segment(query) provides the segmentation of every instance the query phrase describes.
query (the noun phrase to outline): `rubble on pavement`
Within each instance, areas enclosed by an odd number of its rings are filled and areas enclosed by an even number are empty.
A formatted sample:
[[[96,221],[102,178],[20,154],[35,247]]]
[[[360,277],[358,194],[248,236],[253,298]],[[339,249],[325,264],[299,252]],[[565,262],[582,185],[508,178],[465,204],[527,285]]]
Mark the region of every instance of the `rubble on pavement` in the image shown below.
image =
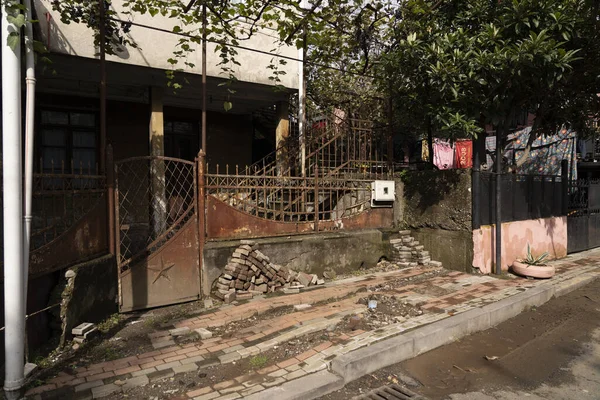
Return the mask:
[[[272,263],[269,258],[260,251],[256,242],[246,240],[242,240],[240,245],[234,252],[224,269],[224,273],[218,278],[214,292],[215,296],[228,303],[238,300],[250,299],[255,295],[271,293],[281,289],[285,293],[298,293],[299,289],[312,286],[325,284],[325,280],[320,278],[315,274],[307,274],[303,272],[297,272],[285,267]]]

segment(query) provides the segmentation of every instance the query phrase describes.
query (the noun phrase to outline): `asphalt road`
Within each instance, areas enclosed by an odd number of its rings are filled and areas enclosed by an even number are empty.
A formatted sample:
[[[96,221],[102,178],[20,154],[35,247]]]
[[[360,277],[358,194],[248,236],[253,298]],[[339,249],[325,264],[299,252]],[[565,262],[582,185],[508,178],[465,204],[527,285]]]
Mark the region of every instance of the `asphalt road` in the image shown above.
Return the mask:
[[[572,399],[583,400],[600,399],[600,279],[565,296],[553,299],[539,308],[529,310],[489,330],[472,335],[414,358],[379,371],[349,384],[342,390],[323,397],[322,400],[345,400],[383,385],[397,382],[430,399],[477,400],[548,399],[553,400]]]

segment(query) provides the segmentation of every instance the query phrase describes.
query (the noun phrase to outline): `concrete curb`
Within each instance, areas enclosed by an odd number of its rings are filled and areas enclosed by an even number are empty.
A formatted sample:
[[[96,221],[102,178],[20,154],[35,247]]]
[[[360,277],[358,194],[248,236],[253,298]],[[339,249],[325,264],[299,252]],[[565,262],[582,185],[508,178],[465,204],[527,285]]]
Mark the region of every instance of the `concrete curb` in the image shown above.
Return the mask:
[[[315,398],[340,389],[347,383],[380,369],[398,363],[457,340],[470,334],[488,329],[517,315],[527,308],[540,306],[552,298],[565,295],[599,278],[597,274],[585,273],[562,284],[555,284],[542,285],[486,306],[468,311],[430,324],[401,335],[390,338],[333,359],[329,371],[323,371],[303,377],[246,397],[251,400],[267,399],[288,400],[306,400]]]
[[[244,399],[251,400],[309,400],[340,389],[344,386],[345,383],[342,377],[324,370],[319,372],[302,377],[288,382],[280,386],[273,387],[249,396],[244,397]]]

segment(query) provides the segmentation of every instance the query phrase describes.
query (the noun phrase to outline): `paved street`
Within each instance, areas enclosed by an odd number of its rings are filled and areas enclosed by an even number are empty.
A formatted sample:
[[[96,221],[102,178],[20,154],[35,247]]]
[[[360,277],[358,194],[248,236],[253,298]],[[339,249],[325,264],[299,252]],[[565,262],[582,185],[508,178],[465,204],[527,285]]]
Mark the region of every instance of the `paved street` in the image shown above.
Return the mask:
[[[474,400],[551,399],[600,399],[600,279],[592,283],[563,297],[553,299],[539,308],[530,310],[492,329],[475,334],[412,359],[385,369],[347,385],[344,389],[322,398],[329,400],[340,400],[394,381],[404,382],[411,389],[431,399]]]

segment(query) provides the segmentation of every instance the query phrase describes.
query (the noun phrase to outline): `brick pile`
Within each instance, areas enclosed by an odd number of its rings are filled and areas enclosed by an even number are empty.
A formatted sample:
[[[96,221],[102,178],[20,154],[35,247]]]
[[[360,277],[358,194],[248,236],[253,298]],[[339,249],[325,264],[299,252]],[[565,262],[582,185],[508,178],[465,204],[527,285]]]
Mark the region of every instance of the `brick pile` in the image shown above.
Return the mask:
[[[256,241],[242,240],[240,245],[234,252],[224,269],[224,273],[218,278],[213,292],[215,296],[226,302],[230,302],[235,299],[250,299],[256,294],[272,293],[279,289],[289,293],[296,293],[302,288],[315,285],[321,285],[326,282],[314,274],[308,274],[301,272],[296,272],[288,268],[272,263],[269,258],[259,250]]]
[[[436,261],[432,261],[429,252],[425,250],[423,245],[422,245],[411,236],[411,232],[407,230],[397,232],[399,237],[399,238],[389,240],[393,247],[393,256],[392,260],[396,262],[401,266],[406,267],[415,267],[418,265],[424,265],[437,267],[441,267],[443,263]]]

